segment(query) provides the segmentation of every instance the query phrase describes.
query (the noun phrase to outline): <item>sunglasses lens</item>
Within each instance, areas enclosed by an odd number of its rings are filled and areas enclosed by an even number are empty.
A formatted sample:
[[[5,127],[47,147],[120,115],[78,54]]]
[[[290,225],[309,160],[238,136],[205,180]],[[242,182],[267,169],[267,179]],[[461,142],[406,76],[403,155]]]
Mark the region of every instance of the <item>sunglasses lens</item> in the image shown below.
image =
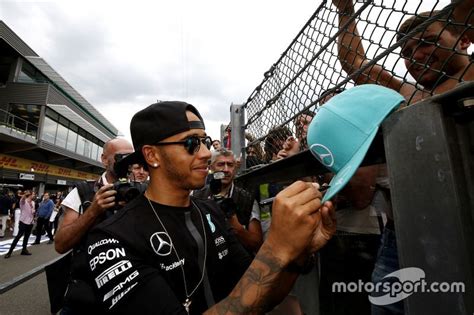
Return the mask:
[[[210,149],[212,145],[212,140],[210,137],[200,138],[196,136],[191,136],[185,140],[185,147],[189,154],[194,154],[198,152],[200,148],[201,143],[205,145],[208,149]]]
[[[199,138],[195,137],[190,137],[185,140],[185,144],[184,145],[189,154],[193,155],[196,151],[196,147],[197,149],[199,145]]]
[[[211,148],[212,144],[212,139],[209,137],[207,137],[202,140],[203,142],[206,146],[208,150]]]

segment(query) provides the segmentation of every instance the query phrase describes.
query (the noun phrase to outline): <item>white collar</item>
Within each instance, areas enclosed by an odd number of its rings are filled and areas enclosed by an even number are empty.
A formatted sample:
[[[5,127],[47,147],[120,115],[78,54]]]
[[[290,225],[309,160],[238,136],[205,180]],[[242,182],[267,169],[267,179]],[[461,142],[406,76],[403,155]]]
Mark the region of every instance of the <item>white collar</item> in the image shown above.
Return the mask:
[[[106,177],[106,172],[103,172],[102,176],[101,174],[101,180],[103,185],[107,185],[109,184]]]

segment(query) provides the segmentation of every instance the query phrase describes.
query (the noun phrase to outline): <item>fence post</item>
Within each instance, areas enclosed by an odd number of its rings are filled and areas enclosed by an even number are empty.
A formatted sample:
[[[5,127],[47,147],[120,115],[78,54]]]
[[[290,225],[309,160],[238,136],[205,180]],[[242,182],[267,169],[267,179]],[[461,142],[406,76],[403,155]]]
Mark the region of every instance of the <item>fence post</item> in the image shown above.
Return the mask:
[[[429,284],[436,282],[448,285],[457,282],[464,282],[465,292],[457,292],[452,289],[448,292],[438,293],[434,291],[413,294],[404,301],[406,314],[471,314],[474,310],[474,224],[473,220],[474,190],[474,162],[472,150],[474,121],[474,116],[468,108],[460,109],[459,100],[473,99],[473,85],[466,85],[458,89],[413,105],[392,115],[383,125],[386,157],[389,172],[400,268],[415,267],[422,269]]]
[[[231,127],[231,149],[238,159],[239,155],[240,157],[241,165],[239,170],[244,170],[246,165],[245,160],[245,155],[242,151],[245,146],[244,122],[245,117],[244,112],[244,105],[236,105],[232,104],[230,107]]]

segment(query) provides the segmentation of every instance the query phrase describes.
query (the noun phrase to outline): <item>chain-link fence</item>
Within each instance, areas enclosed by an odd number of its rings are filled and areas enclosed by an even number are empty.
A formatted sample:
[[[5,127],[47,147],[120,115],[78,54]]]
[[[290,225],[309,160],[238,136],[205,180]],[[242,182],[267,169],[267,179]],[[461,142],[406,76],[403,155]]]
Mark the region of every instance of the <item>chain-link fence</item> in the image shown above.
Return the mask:
[[[464,35],[473,28],[468,22],[454,22],[452,18],[453,5],[446,1],[407,0],[403,1],[372,1],[335,0],[322,2],[276,63],[264,74],[264,79],[255,89],[244,104],[246,116],[245,130],[247,167],[284,157],[307,148],[305,137],[308,126],[318,107],[335,94],[356,84],[373,83],[391,87],[405,96],[408,105],[435,94],[439,94],[452,88],[460,81],[473,79],[474,67],[470,55],[472,51]],[[473,14],[472,9],[468,16]]]

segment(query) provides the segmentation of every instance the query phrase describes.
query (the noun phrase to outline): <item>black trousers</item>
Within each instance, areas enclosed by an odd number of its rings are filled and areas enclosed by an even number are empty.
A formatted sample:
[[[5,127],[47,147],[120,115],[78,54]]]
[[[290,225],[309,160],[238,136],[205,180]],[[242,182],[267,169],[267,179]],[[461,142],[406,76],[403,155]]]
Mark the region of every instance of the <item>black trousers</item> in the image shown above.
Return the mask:
[[[36,234],[36,238],[35,243],[40,243],[40,240],[42,235],[43,227],[44,227],[50,240],[52,241],[53,239],[51,225],[48,218],[37,217]]]
[[[20,221],[19,224],[19,231],[12,243],[8,253],[12,253],[21,237],[24,236],[23,241],[23,250],[26,250],[28,242],[33,226],[33,224],[26,224]]]

